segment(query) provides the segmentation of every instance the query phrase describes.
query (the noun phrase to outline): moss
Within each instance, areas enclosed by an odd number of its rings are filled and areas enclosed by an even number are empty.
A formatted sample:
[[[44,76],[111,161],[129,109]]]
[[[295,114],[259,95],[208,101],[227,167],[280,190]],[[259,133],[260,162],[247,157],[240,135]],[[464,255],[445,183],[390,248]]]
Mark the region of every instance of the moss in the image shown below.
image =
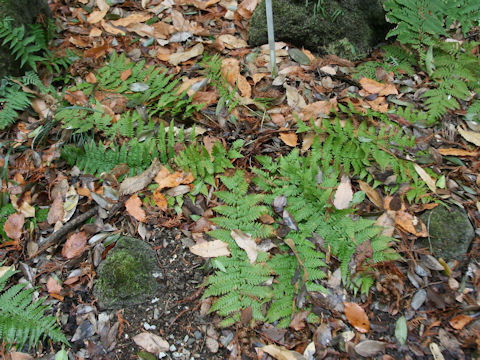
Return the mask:
[[[146,301],[150,297],[154,296],[159,289],[159,285],[154,276],[154,273],[159,272],[155,257],[153,255],[153,251],[147,244],[140,240],[128,237],[123,237],[117,243],[114,249],[110,252],[108,256],[100,265],[98,271],[98,279],[94,289],[94,293],[101,308],[117,308],[141,303]]]
[[[426,224],[429,232],[430,238],[421,240],[422,247],[431,248],[435,256],[440,257],[446,260],[456,259],[460,261],[464,260],[471,243],[475,237],[474,229],[469,220],[468,216],[464,210],[455,206],[449,208],[441,205],[433,209],[424,213],[420,216],[421,220]]]
[[[331,53],[351,59],[363,58],[376,44],[384,39],[389,26],[386,22],[381,0],[366,1],[362,0],[340,0],[324,1],[323,11],[317,11],[315,18],[313,8],[318,1],[310,1],[308,6],[305,6],[305,1],[285,0],[275,0],[272,5],[274,18],[275,39],[289,42],[300,47],[302,46],[314,51],[322,53]],[[267,36],[265,6],[265,1],[263,0],[256,9],[250,21],[249,38],[249,43],[255,46],[267,43]],[[350,45],[345,46],[345,38]],[[350,48],[352,44],[354,51]]]

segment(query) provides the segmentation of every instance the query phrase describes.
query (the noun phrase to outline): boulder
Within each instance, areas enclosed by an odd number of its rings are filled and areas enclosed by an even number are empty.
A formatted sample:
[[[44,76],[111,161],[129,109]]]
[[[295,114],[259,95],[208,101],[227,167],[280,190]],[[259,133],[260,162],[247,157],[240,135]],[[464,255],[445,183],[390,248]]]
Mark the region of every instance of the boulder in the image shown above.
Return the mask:
[[[447,206],[439,205],[433,209],[424,212],[419,218],[426,224],[429,234],[429,238],[420,240],[422,247],[426,247],[432,251],[434,256],[441,258],[447,261],[455,259],[461,262],[466,260],[466,255],[473,240],[475,235],[474,229],[470,221],[466,212],[462,208],[455,206]]]
[[[148,244],[141,240],[130,237],[121,237],[117,242],[115,246],[108,254],[106,258],[99,266],[97,272],[98,278],[94,287],[94,295],[101,309],[111,309],[127,307],[133,305],[143,303],[160,291],[162,286],[156,279],[162,278],[162,274],[157,262],[154,251]]]
[[[346,59],[355,60],[367,56],[374,46],[383,41],[390,27],[385,18],[385,14],[382,4],[383,0],[326,0],[273,0],[272,4],[274,21],[275,40],[288,42],[298,47],[304,47],[312,51],[322,54],[333,54]],[[267,30],[265,8],[265,0],[262,0],[255,10],[250,20],[249,37],[249,45],[258,46],[267,43]]]

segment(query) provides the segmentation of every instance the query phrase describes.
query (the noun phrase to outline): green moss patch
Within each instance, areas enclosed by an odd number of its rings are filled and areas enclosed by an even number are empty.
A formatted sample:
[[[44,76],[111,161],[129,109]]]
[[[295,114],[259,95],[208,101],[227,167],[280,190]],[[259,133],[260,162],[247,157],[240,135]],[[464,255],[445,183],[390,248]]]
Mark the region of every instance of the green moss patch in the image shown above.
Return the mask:
[[[119,308],[145,302],[148,298],[153,297],[160,289],[160,285],[157,280],[158,275],[161,274],[154,255],[154,251],[149,245],[142,241],[131,237],[122,237],[118,241],[115,247],[101,264],[98,269],[98,279],[95,285],[94,294],[101,308]]]

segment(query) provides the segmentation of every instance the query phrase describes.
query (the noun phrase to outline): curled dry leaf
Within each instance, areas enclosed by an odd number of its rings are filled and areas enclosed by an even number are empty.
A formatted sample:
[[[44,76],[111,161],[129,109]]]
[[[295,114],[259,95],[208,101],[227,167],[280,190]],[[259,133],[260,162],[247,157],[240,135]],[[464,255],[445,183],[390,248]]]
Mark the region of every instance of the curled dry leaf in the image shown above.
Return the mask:
[[[222,256],[229,256],[231,253],[228,248],[228,244],[220,240],[216,240],[210,241],[194,245],[190,247],[190,251],[194,254],[206,258],[210,258]]]
[[[154,180],[160,186],[156,189],[160,190],[166,188],[173,188],[181,184],[188,184],[192,183],[194,179],[192,174],[183,172],[184,171],[171,173],[165,166],[161,166],[160,170],[156,176]]]
[[[350,324],[358,331],[362,333],[367,333],[370,329],[370,325],[369,320],[363,308],[356,303],[350,302],[344,302],[344,312]]]
[[[395,219],[396,224],[401,228],[406,231],[414,235],[421,237],[428,237],[428,231],[425,224],[421,220],[421,219],[406,212],[402,211],[397,211]]]
[[[62,251],[62,256],[68,259],[71,259],[80,256],[84,252],[86,245],[86,234],[83,230],[82,232],[72,234],[67,240],[64,245]]]
[[[143,332],[133,337],[133,339],[136,344],[152,354],[158,355],[162,352],[169,351],[169,343],[159,336],[148,332]]]
[[[231,235],[239,247],[245,251],[248,257],[251,264],[252,264],[256,261],[258,254],[256,242],[252,238],[250,235],[245,233],[240,230],[232,230]]]
[[[346,176],[342,176],[340,185],[338,187],[334,197],[333,203],[336,208],[340,210],[349,208],[351,202],[353,198],[353,191],[351,185],[350,179]]]
[[[126,201],[125,206],[126,209],[128,213],[138,221],[141,222],[146,222],[146,215],[145,211],[141,208],[142,202],[138,196],[138,195],[134,194]]]
[[[5,222],[3,228],[5,232],[8,237],[14,240],[19,240],[22,234],[22,230],[25,222],[25,217],[23,213],[14,213],[9,216]]]
[[[159,188],[158,188],[154,191],[153,195],[153,199],[155,203],[158,207],[159,209],[164,211],[167,210],[168,206],[168,203],[166,198],[161,192]]]
[[[438,149],[438,151],[441,155],[448,156],[458,156],[465,157],[474,156],[478,156],[478,152],[476,151],[469,151],[461,149],[455,148],[440,148],[442,149]]]

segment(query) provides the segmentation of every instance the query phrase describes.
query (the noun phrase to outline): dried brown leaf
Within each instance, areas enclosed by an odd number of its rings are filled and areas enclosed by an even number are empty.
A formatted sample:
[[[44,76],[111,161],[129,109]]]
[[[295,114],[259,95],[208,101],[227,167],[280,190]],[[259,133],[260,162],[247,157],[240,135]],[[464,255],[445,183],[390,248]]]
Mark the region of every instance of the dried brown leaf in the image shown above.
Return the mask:
[[[362,307],[356,303],[350,302],[344,302],[345,307],[344,312],[349,323],[358,331],[362,333],[367,333],[370,329],[370,325],[368,317]]]
[[[137,194],[133,194],[127,201],[126,200],[125,207],[128,213],[138,221],[141,222],[146,222],[146,215],[145,211],[141,208],[142,202],[140,198],[139,198]]]
[[[222,256],[228,256],[231,254],[228,248],[228,244],[220,240],[216,240],[210,241],[194,245],[190,247],[190,251],[194,254],[206,258],[210,258]]]
[[[25,217],[23,213],[14,213],[9,216],[5,222],[3,228],[5,232],[8,237],[14,240],[19,240],[22,234],[22,230],[25,222]]]
[[[70,236],[65,243],[62,250],[62,256],[68,259],[71,259],[80,256],[84,252],[86,245],[86,234],[83,230],[82,232],[75,233]]]

